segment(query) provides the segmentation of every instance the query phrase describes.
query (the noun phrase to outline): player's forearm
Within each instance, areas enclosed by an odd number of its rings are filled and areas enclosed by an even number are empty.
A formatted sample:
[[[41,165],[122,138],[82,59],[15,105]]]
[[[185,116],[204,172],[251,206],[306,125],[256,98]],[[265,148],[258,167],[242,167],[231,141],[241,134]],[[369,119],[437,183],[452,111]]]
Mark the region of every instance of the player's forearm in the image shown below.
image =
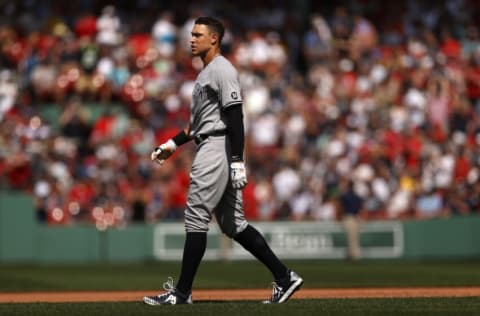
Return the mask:
[[[175,142],[176,146],[180,146],[190,141],[191,139],[189,135],[189,125],[188,127],[181,131],[175,136],[171,139]]]
[[[241,104],[229,106],[225,111],[227,129],[227,133],[230,140],[231,148],[231,158],[232,162],[243,161],[244,141],[244,129],[242,108]]]

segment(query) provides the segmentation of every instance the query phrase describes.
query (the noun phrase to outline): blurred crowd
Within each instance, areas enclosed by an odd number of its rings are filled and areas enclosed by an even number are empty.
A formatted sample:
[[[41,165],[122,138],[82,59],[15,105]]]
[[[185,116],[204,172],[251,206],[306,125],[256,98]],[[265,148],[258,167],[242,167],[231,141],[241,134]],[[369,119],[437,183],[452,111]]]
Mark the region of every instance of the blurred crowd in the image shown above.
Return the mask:
[[[366,220],[387,219],[421,219],[478,213],[480,208],[480,4],[468,0],[422,1],[341,1],[337,4],[282,1],[249,1],[236,5],[202,0],[201,6],[178,0],[169,7],[147,0],[134,2],[72,1],[63,4],[31,0],[2,3],[0,23],[0,189],[25,191],[34,196],[39,220],[54,224],[95,223],[99,229],[136,222],[151,222],[182,219],[189,182],[189,168],[195,147],[193,143],[184,146],[161,168],[150,161],[149,154],[155,146],[173,136],[188,123],[190,100],[194,79],[202,67],[201,61],[190,57],[188,43],[194,19],[202,15],[220,16],[227,28],[221,50],[239,70],[243,93],[246,134],[246,155],[249,183],[244,192],[246,216],[251,220],[307,220],[334,221],[342,216],[341,196],[350,182],[361,203],[360,216]],[[57,107],[59,114],[53,123],[41,114],[46,106]],[[100,108],[101,116],[93,117],[92,104]]]

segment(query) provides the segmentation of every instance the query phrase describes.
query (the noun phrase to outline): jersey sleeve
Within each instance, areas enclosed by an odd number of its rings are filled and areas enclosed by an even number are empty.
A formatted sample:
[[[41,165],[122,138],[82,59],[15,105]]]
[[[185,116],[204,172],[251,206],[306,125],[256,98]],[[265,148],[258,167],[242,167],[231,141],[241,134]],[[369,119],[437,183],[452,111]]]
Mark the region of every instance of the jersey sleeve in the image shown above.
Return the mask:
[[[225,109],[233,105],[242,103],[242,99],[239,78],[238,72],[236,70],[231,64],[227,64],[229,65],[225,67],[219,71],[218,81],[219,89],[219,96],[221,101],[221,105],[223,109]]]

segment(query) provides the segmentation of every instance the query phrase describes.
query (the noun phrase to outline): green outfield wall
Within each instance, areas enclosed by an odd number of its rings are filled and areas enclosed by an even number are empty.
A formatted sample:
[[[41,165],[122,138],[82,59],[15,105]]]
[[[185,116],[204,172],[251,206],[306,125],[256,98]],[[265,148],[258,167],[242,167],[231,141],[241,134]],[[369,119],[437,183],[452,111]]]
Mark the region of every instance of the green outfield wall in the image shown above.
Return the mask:
[[[99,231],[92,225],[52,226],[37,223],[32,199],[28,196],[18,193],[0,193],[0,262],[76,263],[99,262],[132,262],[162,260],[180,260],[182,253],[184,238],[183,223],[161,223],[154,225],[136,225]],[[362,257],[366,259],[429,259],[480,258],[480,215],[465,216],[423,221],[384,221],[366,222],[361,225],[361,243]],[[254,224],[264,235],[276,253],[283,259],[341,259],[346,257],[346,238],[340,222],[259,222]],[[205,260],[215,260],[226,257],[236,260],[249,260],[251,256],[235,243],[230,243],[219,232],[213,223],[208,236],[208,244]]]
[[[34,216],[33,203],[31,198],[23,194],[13,192],[8,194],[0,192],[0,261],[27,261],[34,260],[34,239],[36,235],[37,227]]]

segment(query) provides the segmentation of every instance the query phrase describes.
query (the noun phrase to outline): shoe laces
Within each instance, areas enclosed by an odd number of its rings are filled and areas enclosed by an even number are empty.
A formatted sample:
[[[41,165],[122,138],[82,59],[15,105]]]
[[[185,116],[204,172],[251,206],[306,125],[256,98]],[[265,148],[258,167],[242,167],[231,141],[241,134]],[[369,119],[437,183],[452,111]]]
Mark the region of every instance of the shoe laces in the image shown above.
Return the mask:
[[[174,292],[175,290],[173,279],[172,277],[168,277],[166,282],[163,283],[163,289],[167,292],[159,295],[157,296],[160,298],[165,298]]]
[[[168,292],[170,292],[174,290],[175,290],[174,283],[173,284],[173,279],[172,277],[168,277],[166,282],[163,283],[163,289]]]
[[[280,296],[281,296],[283,292],[283,288],[279,286],[276,282],[272,282],[272,301],[275,301],[279,295]]]

